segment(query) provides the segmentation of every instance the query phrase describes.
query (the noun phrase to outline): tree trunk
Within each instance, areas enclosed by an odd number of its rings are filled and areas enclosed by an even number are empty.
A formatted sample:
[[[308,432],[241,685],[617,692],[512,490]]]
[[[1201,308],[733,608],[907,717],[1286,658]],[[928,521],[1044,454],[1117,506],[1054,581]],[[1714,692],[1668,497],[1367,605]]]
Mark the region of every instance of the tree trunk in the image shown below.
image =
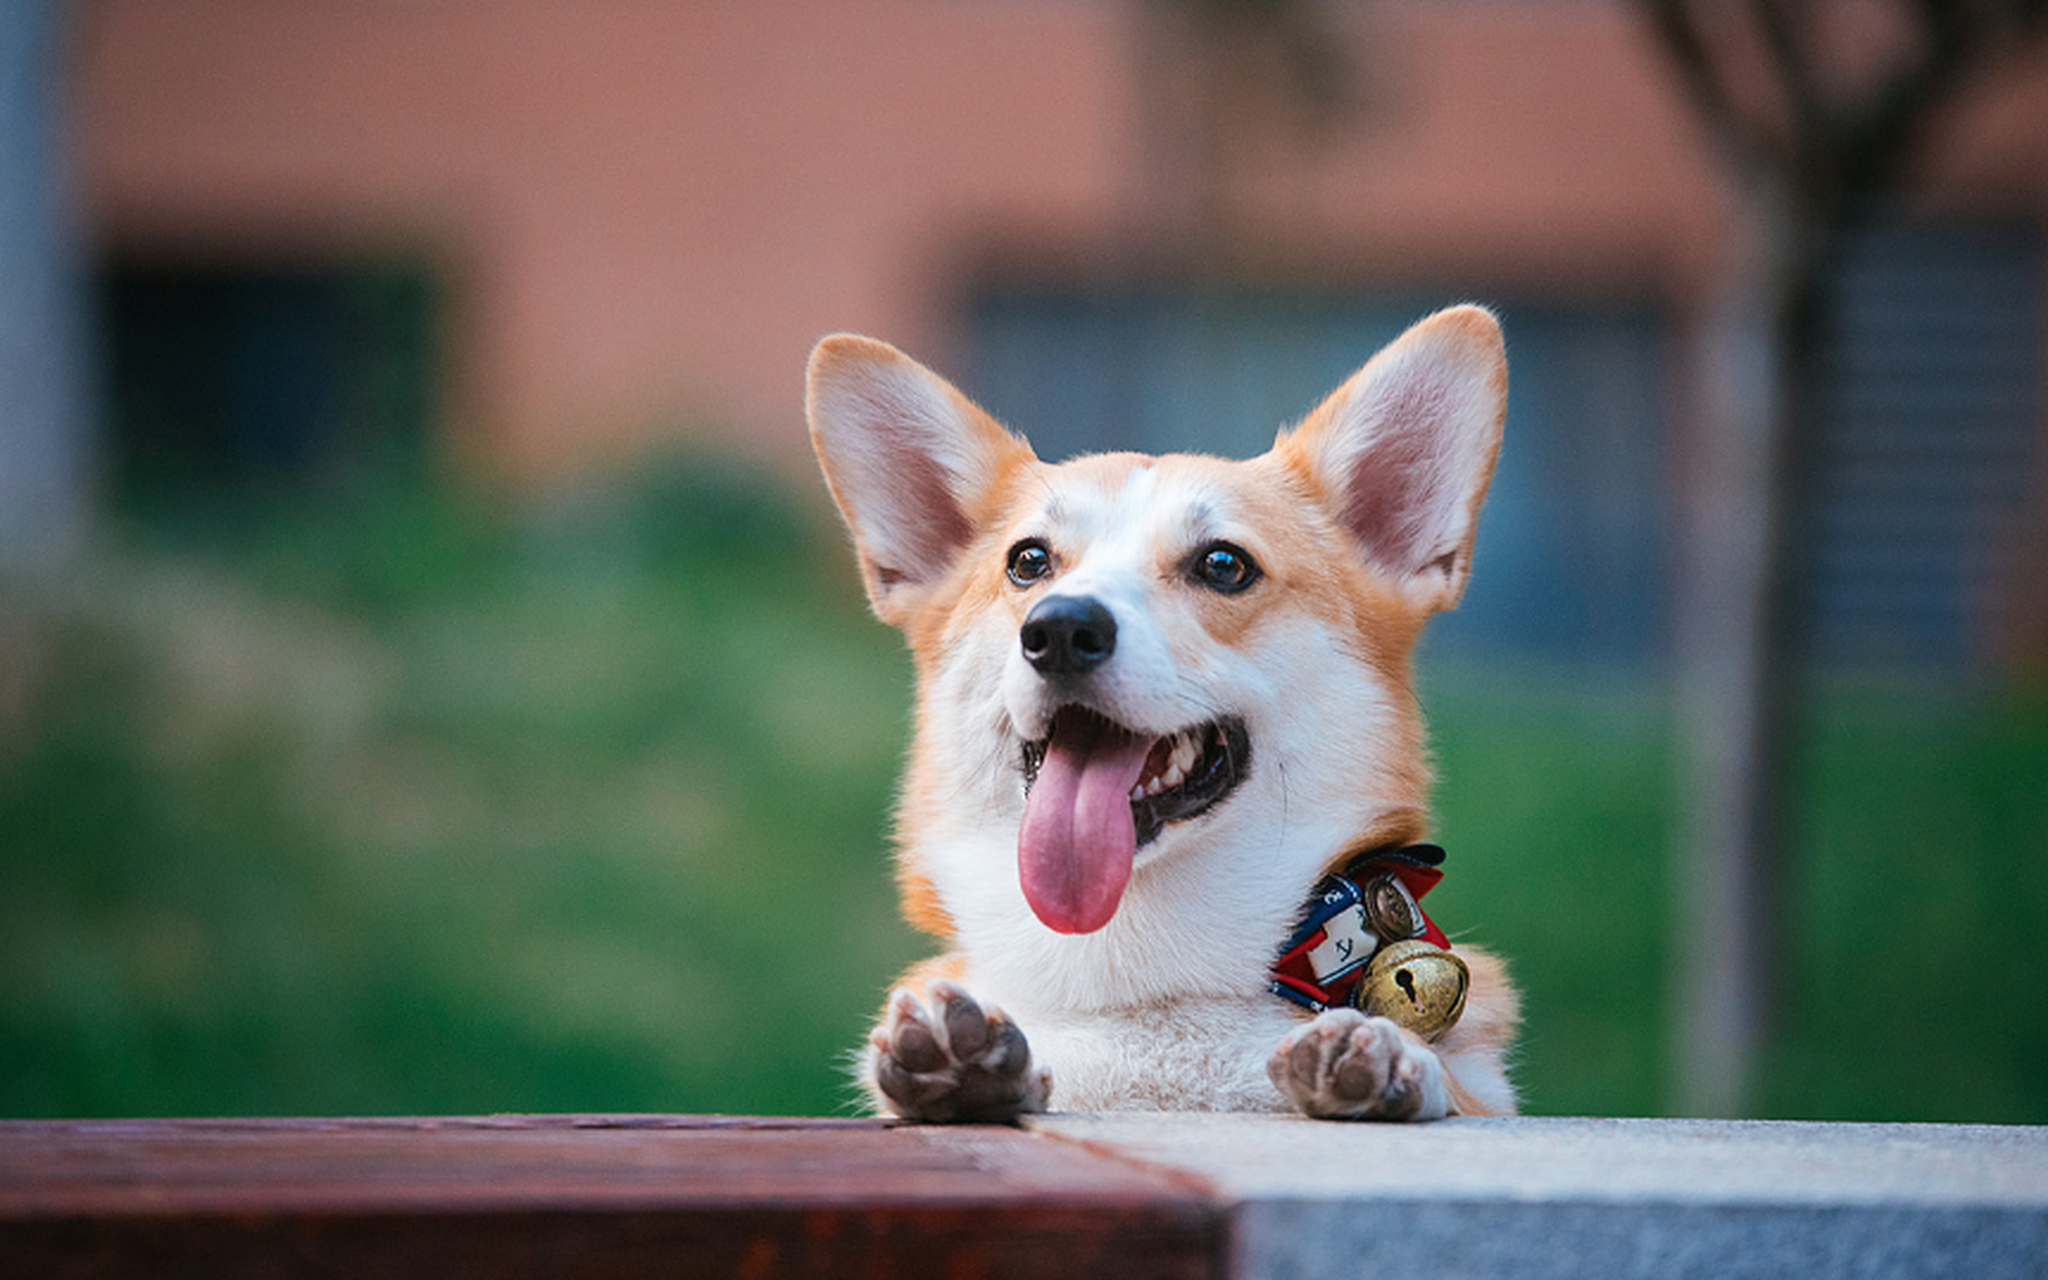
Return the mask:
[[[1700,420],[1691,424],[1687,564],[1677,602],[1680,713],[1688,770],[1674,906],[1676,1006],[1673,1109],[1689,1115],[1740,1116],[1755,1110],[1759,1052],[1783,1006],[1787,922],[1785,870],[1790,842],[1786,809],[1802,653],[1797,592],[1806,579],[1804,519],[1809,482],[1819,310],[1826,273],[1829,218],[1810,201],[1760,173],[1745,181],[1735,258],[1724,273],[1724,287],[1695,333],[1693,378]]]

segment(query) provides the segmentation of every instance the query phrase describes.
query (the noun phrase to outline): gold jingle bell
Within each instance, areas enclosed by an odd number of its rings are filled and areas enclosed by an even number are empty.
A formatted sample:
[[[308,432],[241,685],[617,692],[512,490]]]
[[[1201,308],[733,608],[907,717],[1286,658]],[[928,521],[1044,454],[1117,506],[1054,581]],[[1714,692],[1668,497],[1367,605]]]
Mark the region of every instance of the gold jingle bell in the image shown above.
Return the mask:
[[[1463,959],[1428,942],[1416,939],[1391,943],[1375,953],[1365,975],[1352,994],[1352,1002],[1368,1015],[1386,1017],[1427,1041],[1435,1041],[1450,1030],[1462,1015],[1471,976]]]

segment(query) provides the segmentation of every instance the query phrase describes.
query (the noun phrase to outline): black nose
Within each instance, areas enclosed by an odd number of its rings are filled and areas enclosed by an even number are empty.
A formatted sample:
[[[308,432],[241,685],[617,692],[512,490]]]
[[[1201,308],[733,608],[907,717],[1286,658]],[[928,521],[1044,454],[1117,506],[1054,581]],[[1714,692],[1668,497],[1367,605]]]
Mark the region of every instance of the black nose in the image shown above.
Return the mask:
[[[1022,653],[1038,672],[1045,675],[1084,674],[1102,664],[1114,652],[1117,626],[1110,611],[1092,597],[1048,596],[1030,610],[1020,630]]]

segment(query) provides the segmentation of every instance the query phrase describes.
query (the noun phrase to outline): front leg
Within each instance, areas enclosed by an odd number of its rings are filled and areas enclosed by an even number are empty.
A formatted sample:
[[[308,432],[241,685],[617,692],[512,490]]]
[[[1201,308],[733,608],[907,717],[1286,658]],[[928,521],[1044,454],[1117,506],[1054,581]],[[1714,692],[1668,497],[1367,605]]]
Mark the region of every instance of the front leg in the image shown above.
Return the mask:
[[[1050,1072],[1032,1067],[1029,1045],[1022,1031],[997,1009],[985,1009],[953,983],[938,979],[927,984],[923,998],[908,987],[893,991],[880,1024],[872,1034],[864,1074],[882,1110],[907,1119],[944,1122],[1003,1122],[1046,1109],[1051,1087]]]
[[[1427,1120],[1446,1116],[1449,1105],[1443,1069],[1434,1051],[1386,1018],[1368,1016],[1351,1008],[1328,1009],[1284,1038],[1268,1060],[1268,1075],[1281,1094],[1310,1117],[1340,1119]]]

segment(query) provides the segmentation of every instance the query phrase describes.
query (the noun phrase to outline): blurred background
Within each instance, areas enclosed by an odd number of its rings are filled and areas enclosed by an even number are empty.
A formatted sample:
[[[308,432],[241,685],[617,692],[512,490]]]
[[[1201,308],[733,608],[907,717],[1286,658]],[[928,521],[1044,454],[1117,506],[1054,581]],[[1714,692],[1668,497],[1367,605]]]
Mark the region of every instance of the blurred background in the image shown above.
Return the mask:
[[[1519,1074],[1534,1112],[2048,1121],[2048,69],[2041,4],[1183,0],[290,0],[0,0],[0,1116],[621,1111],[835,1112],[853,1105],[844,1065],[895,971],[930,948],[896,919],[886,851],[911,683],[897,637],[868,618],[802,430],[801,364],[818,335],[847,328],[888,338],[946,374],[1050,456],[1121,445],[1252,454],[1411,319],[1453,300],[1495,305],[1510,335],[1510,422],[1465,604],[1427,636],[1421,658],[1451,870],[1433,914],[1514,961],[1530,1014]]]

